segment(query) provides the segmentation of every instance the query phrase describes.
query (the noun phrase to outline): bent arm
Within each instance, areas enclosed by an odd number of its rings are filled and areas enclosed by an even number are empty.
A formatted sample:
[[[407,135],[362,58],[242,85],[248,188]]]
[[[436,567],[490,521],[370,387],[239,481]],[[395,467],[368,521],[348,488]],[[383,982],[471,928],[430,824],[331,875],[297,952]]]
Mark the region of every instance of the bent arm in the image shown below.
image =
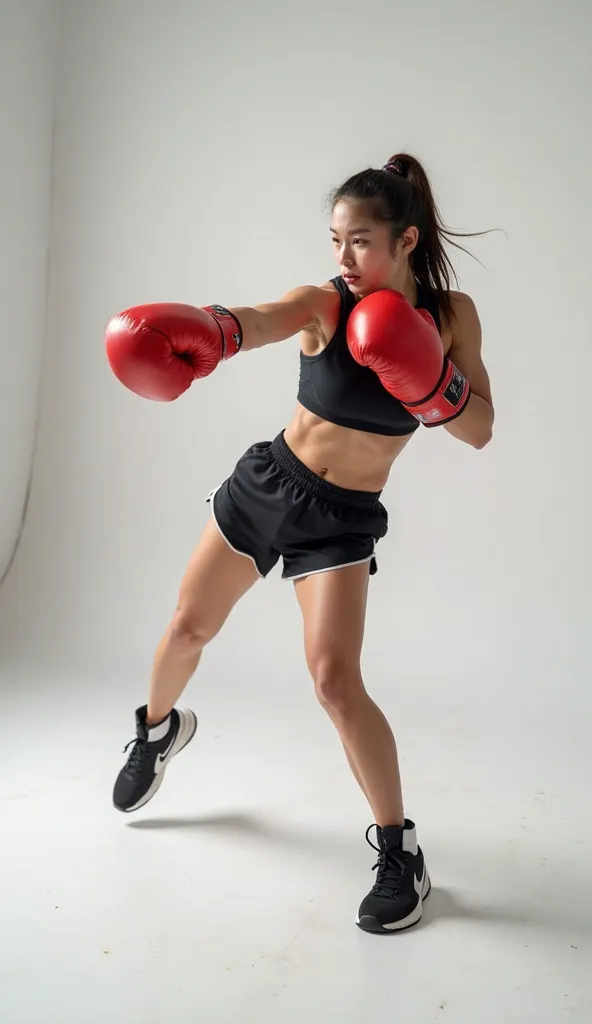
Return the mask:
[[[316,286],[303,286],[290,291],[277,301],[252,307],[233,307],[229,310],[240,322],[243,334],[242,350],[251,350],[288,339],[303,330],[318,327],[324,309],[327,303],[326,291]]]
[[[478,449],[482,448],[491,440],[494,417],[494,411],[489,377],[481,357],[482,343],[482,331],[477,311],[471,298],[467,295],[460,293],[454,296],[455,316],[452,322],[452,344],[447,356],[466,377],[470,383],[471,393],[469,400],[462,413],[443,427],[454,437]]]

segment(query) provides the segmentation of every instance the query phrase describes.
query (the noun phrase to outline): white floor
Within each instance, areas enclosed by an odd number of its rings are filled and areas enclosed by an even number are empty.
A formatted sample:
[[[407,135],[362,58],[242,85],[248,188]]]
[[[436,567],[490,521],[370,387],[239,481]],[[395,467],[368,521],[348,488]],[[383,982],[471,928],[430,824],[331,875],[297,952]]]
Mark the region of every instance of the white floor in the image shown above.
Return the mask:
[[[147,807],[129,818],[111,809],[111,786],[133,727],[129,683],[41,678],[2,678],[2,899],[0,1017],[4,1024],[160,1024],[164,1021],[251,1024],[289,1024],[391,1020],[407,1024],[440,1021],[468,1024],[551,1024],[592,1021],[592,847],[586,722],[578,734],[571,711],[531,709],[525,728],[516,715],[489,705],[457,708],[449,698],[417,685],[403,703],[379,684],[376,695],[397,727],[406,784],[407,813],[416,818],[434,886],[420,926],[399,936],[368,936],[353,925],[358,902],[372,883],[373,853],[363,839],[369,816],[348,773],[331,727],[304,686],[297,668],[298,680],[278,679],[276,704],[247,691],[229,701],[222,686],[192,684],[187,701],[201,716],[197,739],[170,766],[162,789]]]

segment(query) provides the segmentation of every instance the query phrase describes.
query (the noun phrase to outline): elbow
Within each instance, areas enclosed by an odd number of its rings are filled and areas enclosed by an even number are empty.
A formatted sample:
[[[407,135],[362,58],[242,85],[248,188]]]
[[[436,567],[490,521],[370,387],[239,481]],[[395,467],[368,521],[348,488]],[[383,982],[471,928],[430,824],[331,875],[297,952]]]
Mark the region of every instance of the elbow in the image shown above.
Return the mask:
[[[493,410],[490,406],[488,416],[479,425],[469,443],[477,450],[481,450],[487,446],[492,439],[493,433],[493,426],[495,415]]]
[[[487,446],[492,439],[493,433],[493,423],[488,423],[483,425],[475,435],[471,438],[469,443],[477,450],[481,450]]]
[[[478,450],[485,448],[492,438],[494,416],[493,409],[485,407],[485,403],[481,402],[478,406],[476,402],[471,408],[467,407],[461,414],[444,424],[444,428],[453,436],[470,446]]]

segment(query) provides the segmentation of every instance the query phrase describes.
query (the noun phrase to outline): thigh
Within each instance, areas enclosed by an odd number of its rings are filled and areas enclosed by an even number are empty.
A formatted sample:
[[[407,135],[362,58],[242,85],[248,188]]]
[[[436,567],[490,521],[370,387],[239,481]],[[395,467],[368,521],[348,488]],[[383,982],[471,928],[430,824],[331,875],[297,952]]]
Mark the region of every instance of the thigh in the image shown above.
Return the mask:
[[[178,602],[178,610],[189,628],[193,622],[200,631],[204,630],[213,635],[222,625],[236,603],[253,585],[260,577],[252,559],[233,550],[222,536],[213,520],[209,520],[188,565],[181,584]]]
[[[333,671],[340,669],[351,671],[359,668],[364,633],[369,575],[369,562],[362,563],[313,574],[295,581],[295,591],[303,615],[305,651],[308,666],[314,677],[323,667],[330,665]]]

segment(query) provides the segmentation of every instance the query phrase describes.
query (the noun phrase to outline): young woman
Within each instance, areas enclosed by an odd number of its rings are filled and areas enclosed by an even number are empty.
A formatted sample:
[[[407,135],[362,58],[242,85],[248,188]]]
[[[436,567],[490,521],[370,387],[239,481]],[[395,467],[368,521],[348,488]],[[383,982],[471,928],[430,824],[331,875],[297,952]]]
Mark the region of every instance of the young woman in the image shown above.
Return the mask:
[[[277,302],[253,308],[195,307],[161,304],[132,308],[114,317],[107,328],[107,354],[115,375],[132,391],[152,400],[173,401],[197,378],[208,376],[222,360],[301,334],[301,367],[297,406],[290,424],[272,441],[252,445],[211,499],[213,513],[182,580],[177,609],[156,653],[147,704],[136,711],[136,739],[114,786],[114,806],[127,813],[144,805],[158,789],[169,761],[191,740],[197,727],[194,713],[174,707],[199,662],[203,647],[218,634],[235,603],[283,557],[283,578],[293,580],[303,619],[306,658],[319,700],[338,731],[348,763],[369,803],[376,825],[378,859],[376,883],[358,908],[357,925],[369,931],[398,931],[419,921],[430,882],[414,823],[405,816],[395,741],[389,724],[364,687],[360,664],[369,577],[376,572],[375,543],[387,533],[387,512],[379,500],[393,463],[420,425],[441,426],[458,439],[480,449],[490,440],[494,415],[488,377],[481,358],[481,327],[470,296],[449,290],[451,265],[443,244],[451,233],[444,230],[424,168],[414,157],[398,153],[381,169],[368,169],[349,178],[332,196],[331,236],[340,275],[319,287],[299,287]]]

